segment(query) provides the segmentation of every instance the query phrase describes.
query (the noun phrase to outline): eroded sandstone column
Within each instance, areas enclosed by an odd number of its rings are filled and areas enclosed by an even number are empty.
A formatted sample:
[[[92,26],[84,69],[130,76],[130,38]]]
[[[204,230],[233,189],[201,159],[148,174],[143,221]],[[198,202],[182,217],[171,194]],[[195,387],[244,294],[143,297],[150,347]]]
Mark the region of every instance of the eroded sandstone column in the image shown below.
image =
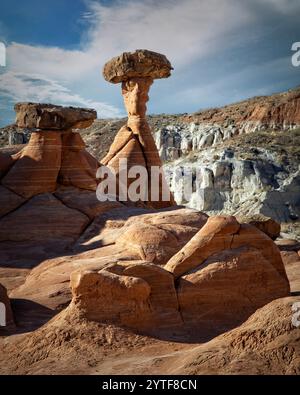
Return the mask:
[[[57,184],[70,185],[84,189],[97,190],[96,174],[99,164],[85,149],[85,145],[78,133],[74,133],[72,129],[86,128],[91,125],[97,115],[94,110],[66,107],[35,103],[19,103],[15,106],[16,116],[16,123],[18,127],[32,130],[30,141],[21,151],[12,156],[12,163],[8,172],[1,180],[2,185],[21,196],[27,199],[37,194],[55,191]]]
[[[148,94],[154,79],[165,78],[170,77],[172,66],[165,56],[157,53],[145,50],[138,50],[132,53],[124,53],[118,57],[114,58],[105,65],[103,73],[105,79],[112,83],[122,83],[122,93],[126,110],[128,114],[128,121],[126,127],[121,128],[114,141],[107,155],[101,162],[117,171],[120,159],[128,159],[129,164],[128,168],[133,165],[143,165],[147,168],[149,192],[147,204],[152,207],[159,208],[171,206],[175,204],[172,194],[170,192],[163,175],[161,176],[156,186],[151,177],[151,168],[156,167],[162,169],[162,163],[149,126],[146,117],[146,104],[149,99]],[[157,201],[152,200],[151,189],[156,189],[159,197]],[[167,191],[168,198],[163,197],[163,189]]]

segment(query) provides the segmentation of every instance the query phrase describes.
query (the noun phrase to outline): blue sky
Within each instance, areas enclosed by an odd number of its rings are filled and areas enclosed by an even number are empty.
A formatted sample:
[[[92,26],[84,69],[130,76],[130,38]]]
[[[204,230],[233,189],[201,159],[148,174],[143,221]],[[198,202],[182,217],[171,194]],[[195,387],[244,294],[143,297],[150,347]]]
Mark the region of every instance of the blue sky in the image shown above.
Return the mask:
[[[205,108],[219,106],[250,97],[282,91],[300,85],[300,69],[291,65],[291,47],[293,42],[300,41],[300,0],[130,0],[111,1],[97,0],[0,0],[0,40],[7,45],[7,67],[0,67],[0,127],[14,121],[13,104],[18,101],[36,101],[96,108],[100,117],[115,117],[124,115],[120,86],[105,83],[101,71],[104,63],[121,52],[144,48],[163,53],[170,59],[174,68],[172,78],[155,81],[150,93],[149,113],[175,113],[192,112]]]

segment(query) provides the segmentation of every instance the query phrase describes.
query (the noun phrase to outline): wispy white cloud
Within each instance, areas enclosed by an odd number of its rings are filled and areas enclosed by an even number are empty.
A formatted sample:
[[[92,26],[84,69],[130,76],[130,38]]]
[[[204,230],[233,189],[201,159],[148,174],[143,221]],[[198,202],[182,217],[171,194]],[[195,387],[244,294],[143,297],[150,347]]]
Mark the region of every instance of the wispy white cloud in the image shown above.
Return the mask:
[[[238,27],[250,21],[252,16],[241,8],[237,0],[229,0],[222,2],[215,0],[206,1],[192,0],[167,0],[163,2],[148,0],[141,2],[130,0],[125,2],[121,1],[109,6],[105,6],[96,1],[87,1],[87,12],[82,16],[87,22],[88,29],[81,44],[81,49],[75,50],[66,50],[62,48],[27,45],[13,42],[7,49],[7,55],[9,64],[8,71],[1,75],[0,94],[8,96],[16,101],[25,100],[50,101],[68,104],[92,105],[97,107],[100,116],[115,116],[123,112],[112,105],[107,105],[100,89],[101,80],[100,73],[104,64],[109,58],[122,52],[139,48],[145,48],[165,53],[178,68],[183,67],[198,58],[216,50],[216,42],[223,40]],[[82,81],[94,91],[95,83],[99,83],[99,96],[91,98],[84,96],[74,90],[74,86]],[[100,80],[94,80],[97,71]],[[226,22],[231,17],[231,23]]]
[[[89,35],[90,46],[89,51],[95,54],[103,61],[111,56],[116,55],[125,50],[134,50],[138,48],[145,48],[166,54],[177,68],[183,67],[191,62],[217,50],[218,46],[225,42],[230,45],[230,38],[237,29],[253,21],[253,12],[236,0],[221,1],[217,0],[172,0],[158,1],[150,0],[141,2],[133,1],[115,3],[114,7],[107,7],[98,2],[90,2],[89,20],[91,24]],[[235,37],[236,42],[239,37]]]
[[[78,94],[72,92],[67,88],[56,82],[41,75],[27,74],[10,71],[0,76],[1,95],[8,98],[11,101],[25,101],[40,102],[44,103],[49,102],[59,104],[65,104],[92,108],[96,109],[99,117],[117,117],[122,115],[118,109],[108,104],[84,98]]]
[[[88,30],[81,50],[66,50],[62,48],[25,45],[13,42],[8,48],[8,55],[10,59],[10,69],[17,72],[42,74],[48,77],[63,80],[71,80],[84,76],[88,76],[88,72],[98,67],[100,72],[101,66],[112,56],[118,55],[120,52],[144,48],[164,53],[173,61],[177,68],[181,67],[214,51],[223,43],[230,45],[230,37],[240,27],[253,21],[253,12],[236,0],[226,0],[221,2],[217,0],[166,0],[162,2],[147,0],[140,2],[131,0],[118,2],[111,6],[105,6],[95,0],[87,2],[89,11],[82,16],[88,21]],[[238,37],[234,36],[234,43],[238,42]]]

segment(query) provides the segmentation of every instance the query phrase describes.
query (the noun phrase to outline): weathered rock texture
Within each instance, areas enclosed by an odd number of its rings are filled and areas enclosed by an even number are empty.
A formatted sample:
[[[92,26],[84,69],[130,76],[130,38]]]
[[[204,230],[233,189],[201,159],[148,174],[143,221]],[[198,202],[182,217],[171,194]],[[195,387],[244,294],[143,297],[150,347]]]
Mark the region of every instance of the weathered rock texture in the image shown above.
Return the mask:
[[[289,295],[289,287],[287,279],[282,277],[260,251],[252,247],[245,246],[240,248],[230,249],[217,253],[209,258],[201,265],[180,277],[178,289],[178,301],[183,320],[191,327],[201,326],[213,331],[216,327],[225,329],[239,323],[256,310],[274,299]]]
[[[48,224],[48,232],[45,224],[38,233],[38,216],[34,216],[34,219],[26,219],[30,222],[36,221],[28,236],[18,228],[18,236],[7,232],[10,237],[17,237],[24,242],[31,236],[38,244],[38,249],[44,246],[55,253],[52,259],[42,258],[43,262],[31,271],[23,285],[13,291],[11,295],[15,298],[28,298],[39,304],[56,309],[69,303],[71,299],[69,284],[71,272],[79,270],[91,270],[97,272],[114,264],[123,264],[127,262],[134,264],[141,261],[155,264],[164,263],[184,245],[206,222],[207,216],[194,210],[177,208],[160,212],[151,210],[124,206],[117,202],[98,203],[94,205],[94,211],[90,210],[93,201],[89,191],[83,191],[82,195],[72,188],[60,188],[55,194],[67,207],[59,216],[70,217],[70,224],[66,221],[60,223],[57,215],[56,222]],[[128,231],[139,223],[152,227],[152,234],[148,236],[145,232],[137,236],[137,239],[126,243],[124,238]],[[57,242],[66,242],[66,235],[76,241],[72,248],[68,250],[68,256],[57,252]],[[27,260],[31,261],[36,247],[31,246],[24,252],[20,252],[20,262]],[[160,239],[161,235],[160,228],[164,230],[166,235],[170,238],[175,236],[178,240],[170,246],[166,245],[165,238]],[[1,256],[3,263],[10,263],[4,250]],[[157,233],[156,244],[151,245],[156,231]],[[54,247],[48,245],[50,240],[54,241]],[[88,216],[93,217],[88,227]],[[46,234],[48,240],[40,241]],[[11,216],[5,217],[12,224]],[[59,239],[53,239],[54,235],[59,235]],[[3,238],[7,237],[3,231]],[[61,209],[65,206],[61,204]]]
[[[129,220],[116,244],[132,252],[135,257],[146,260],[139,263],[118,261],[100,270],[87,271],[81,269],[72,274],[71,284],[73,295],[71,307],[82,317],[102,322],[108,322],[133,329],[139,332],[163,336],[167,333],[180,334],[185,333],[192,338],[196,327],[200,327],[207,332],[218,333],[239,324],[248,317],[257,309],[275,299],[289,295],[290,287],[280,253],[273,241],[256,227],[248,224],[241,224],[233,217],[212,217],[208,219],[195,216],[194,221],[200,229],[191,239],[192,230],[184,226],[184,218],[174,215],[173,223],[170,227],[171,217],[165,218],[161,215],[147,215],[137,222],[133,219]],[[154,264],[162,264],[179,245],[178,241],[186,236],[189,240],[162,268]]]
[[[147,171],[148,179],[148,191],[146,197],[140,199],[148,205],[155,208],[160,208],[174,205],[174,200],[165,181],[164,175],[160,176],[158,180],[153,180],[151,170],[155,167],[161,168],[162,164],[149,126],[146,119],[146,104],[149,98],[148,95],[149,90],[154,78],[165,78],[170,76],[171,65],[165,56],[152,52],[144,50],[138,50],[133,53],[125,53],[118,57],[113,59],[104,66],[103,74],[106,80],[115,83],[122,82],[122,93],[126,109],[128,113],[128,118],[127,127],[121,128],[114,141],[107,155],[101,162],[107,166],[115,170],[119,179],[120,174],[118,170],[121,159],[128,159],[128,172],[134,163],[141,166]],[[156,191],[157,197],[155,198],[151,193],[151,189]],[[135,177],[126,184],[133,182]],[[167,196],[163,194],[164,190]]]
[[[126,52],[119,56],[114,58],[105,64],[103,72],[104,78],[108,81],[114,83],[119,83],[134,78],[145,78],[147,77],[152,79],[167,78],[171,75],[172,66],[165,56],[148,50],[138,50],[132,53]]]
[[[27,241],[40,240],[57,239],[74,240],[79,237],[90,221],[88,216],[77,210],[72,209],[68,207],[50,193],[45,193],[34,197],[20,207],[3,217],[0,222],[0,241],[20,241],[29,240]]]
[[[96,172],[100,165],[85,149],[85,145],[79,133],[73,132],[71,127],[82,128],[91,124],[97,115],[94,110],[67,108],[57,106],[28,103],[20,103],[15,106],[17,113],[16,120],[17,126],[31,128],[32,133],[29,142],[20,151],[3,153],[0,157],[0,240],[4,242],[54,240],[59,240],[68,243],[78,238],[86,227],[99,212],[103,212],[108,207],[120,206],[120,204],[107,204],[98,202],[95,193],[97,186]],[[57,191],[57,196],[52,195]]]
[[[95,191],[97,187],[96,173],[100,165],[96,159],[85,150],[85,145],[80,135],[77,133],[70,132],[62,135],[62,160],[60,170],[58,176],[58,182],[63,185],[70,186]]]
[[[20,152],[11,157],[14,163],[3,179],[1,188],[3,201],[0,225],[0,242],[9,243],[35,243],[35,247],[19,255],[23,259],[31,260],[37,245],[42,242],[51,249],[54,242],[63,248],[75,242],[67,257],[51,258],[32,270],[22,285],[11,292],[12,297],[29,299],[50,309],[59,309],[69,303],[71,299],[69,284],[70,275],[73,297],[69,313],[91,320],[123,326],[141,332],[157,336],[184,336],[193,337],[194,328],[200,325],[208,331],[217,333],[243,321],[256,309],[272,300],[289,294],[289,286],[278,248],[268,236],[275,238],[278,234],[278,225],[273,221],[258,218],[254,224],[241,224],[233,217],[219,217],[209,218],[203,213],[189,209],[166,209],[159,212],[144,208],[126,208],[119,202],[98,202],[95,192],[96,184],[95,178],[96,162],[86,151],[81,136],[71,131],[52,131],[34,132],[28,145]],[[124,157],[129,158],[132,165],[146,163],[138,134],[126,125],[118,134],[106,159],[111,166],[117,161],[121,146],[125,143]],[[41,173],[49,176],[46,183],[33,182],[42,178]],[[27,166],[27,160],[31,154],[36,166]],[[54,165],[46,172],[47,163]],[[16,165],[20,171],[13,172]],[[37,252],[38,258],[43,253]]]
[[[270,237],[272,240],[276,240],[280,235],[281,228],[280,224],[273,219],[262,215],[254,215],[250,217],[239,217],[237,218],[240,223],[247,223],[254,226]]]
[[[56,188],[58,175],[61,165],[61,154],[62,146],[61,135],[56,132],[46,131],[48,132],[37,132],[33,133],[27,146],[21,151],[13,156],[14,164],[9,171],[1,181],[2,185],[10,189],[24,198],[29,198],[35,195],[46,192],[53,192]]]
[[[299,292],[299,246],[297,242],[273,243],[280,230],[276,222],[261,217],[243,221],[231,216],[210,217],[196,210],[176,207],[161,209],[166,202],[150,202],[152,207],[160,207],[159,211],[141,204],[137,207],[123,205],[119,202],[99,202],[95,195],[97,162],[86,151],[81,137],[69,128],[86,126],[94,116],[92,112],[67,110],[29,104],[19,106],[19,125],[35,126],[28,146],[8,152],[0,158],[1,172],[0,199],[0,280],[9,290],[19,331],[29,333],[0,340],[0,372],[42,372],[44,363],[49,367],[52,361],[70,363],[64,372],[80,370],[79,366],[95,366],[95,372],[118,369],[122,355],[120,344],[126,356],[122,363],[128,367],[133,359],[136,367],[140,365],[141,359],[127,355],[127,348],[135,349],[134,335],[124,328],[163,339],[184,342],[201,342],[243,323],[256,310],[274,300],[269,318],[269,306],[253,317],[238,332],[224,340],[226,352],[215,351],[203,357],[222,369],[231,361],[239,365],[240,350],[255,354],[259,345],[264,349],[258,363],[265,363],[272,372],[297,372],[296,331],[291,329],[291,302],[281,298],[289,295],[291,280],[293,293]],[[142,57],[134,55],[132,70],[138,74],[132,75],[127,55],[116,62],[116,71],[110,64],[109,79],[121,78],[125,104],[129,115],[128,124],[121,129],[104,162],[114,169],[121,158],[129,159],[130,165],[142,164],[148,171],[159,159],[148,125],[145,121],[147,94],[153,78],[167,76],[169,68],[162,58],[144,53],[150,64]],[[212,183],[225,192],[230,171],[217,162],[216,174],[205,173],[204,182]],[[151,358],[156,367],[168,358],[175,359],[180,355],[172,349],[174,343],[170,343],[161,360]],[[192,367],[198,372],[199,354],[195,353],[197,361],[190,361],[188,354],[181,364],[183,371]],[[100,361],[95,358],[95,348],[103,345]],[[144,346],[155,339],[136,337]],[[119,362],[104,359],[115,351]],[[289,361],[290,369],[281,366],[284,358]],[[282,315],[282,320],[274,320],[274,311]],[[0,286],[0,297],[8,304],[6,292],[2,295]],[[43,325],[59,311],[62,311],[48,323]],[[165,342],[156,344],[160,351]],[[116,341],[115,336],[121,336],[121,342]],[[280,368],[275,366],[274,360],[280,363]],[[294,340],[286,340],[291,334]],[[171,198],[166,205],[171,206]]]
[[[24,203],[27,200],[6,188],[2,186],[0,186],[0,218],[5,215],[14,210]]]
[[[279,250],[270,238],[255,227],[247,224],[239,224],[234,217],[225,217],[219,216],[217,217],[210,217],[206,223],[196,235],[184,246],[182,250],[172,257],[166,265],[165,268],[174,274],[176,278],[194,269],[203,263],[209,257],[221,251],[244,246],[252,247],[258,249],[262,254],[287,282],[284,266],[281,259]]]
[[[247,215],[262,214],[281,222],[293,221],[300,218],[299,193],[300,189],[299,174],[299,165],[300,89],[298,88],[281,94],[255,98],[218,109],[207,110],[194,114],[178,117],[161,126],[157,123],[155,138],[160,155],[165,164],[164,168],[168,182],[178,204],[185,204],[211,214],[220,214]],[[192,192],[187,196],[183,196],[184,181],[181,176],[184,171],[193,175]]]
[[[17,114],[16,119],[16,123],[19,128],[50,130],[62,130],[86,128],[91,125],[97,116],[96,110],[78,108],[57,106],[51,104],[29,103],[19,103],[15,105],[15,110]]]
[[[169,329],[171,326],[173,330],[182,323],[178,308],[176,293],[172,275],[163,269],[152,264],[146,262],[144,263],[133,263],[127,266],[121,263],[116,267],[109,268],[98,272],[76,272],[71,274],[71,285],[73,293],[72,305],[69,308],[75,308],[82,312],[84,317],[96,321],[112,323],[148,333],[156,334],[165,328]],[[114,270],[118,272],[118,274],[114,274]]]
[[[166,368],[166,374],[178,374],[203,375],[207,374],[259,375],[270,375],[274,374],[287,375],[300,375],[300,353],[299,340],[300,336],[299,327],[291,325],[291,310],[293,305],[300,302],[300,297],[289,297],[275,300],[257,311],[242,325],[206,343],[196,346],[193,350],[189,349],[174,358],[173,354],[165,365],[172,365],[170,369]]]
[[[172,212],[161,213],[148,215],[148,214],[130,219],[126,223],[119,238],[117,240],[117,245],[126,247],[131,252],[137,254],[142,259],[156,264],[163,265],[193,237],[206,222],[208,217],[203,213],[195,211],[187,211],[183,209]]]

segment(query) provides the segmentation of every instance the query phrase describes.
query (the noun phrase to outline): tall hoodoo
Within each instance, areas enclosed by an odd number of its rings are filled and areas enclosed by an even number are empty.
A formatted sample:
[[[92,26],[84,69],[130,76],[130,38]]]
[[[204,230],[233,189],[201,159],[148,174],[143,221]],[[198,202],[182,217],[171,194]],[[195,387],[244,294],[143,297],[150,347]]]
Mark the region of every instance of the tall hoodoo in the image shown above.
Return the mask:
[[[162,163],[149,126],[146,117],[146,104],[149,99],[148,93],[154,79],[167,78],[171,75],[172,66],[165,56],[148,50],[136,50],[134,53],[127,52],[110,60],[104,65],[103,76],[108,82],[115,83],[122,83],[122,93],[126,110],[128,114],[128,121],[126,126],[120,129],[107,155],[102,161],[103,164],[114,169],[118,173],[120,159],[128,159],[128,167],[137,164],[143,166],[147,169],[149,190],[148,205],[157,208],[167,207],[175,204],[172,196],[166,184],[164,176],[161,176],[157,185],[154,185],[154,180],[151,180],[151,169],[154,167],[162,168]],[[159,197],[158,201],[151,200],[150,189],[158,189],[157,194]],[[167,200],[163,199],[163,190],[168,191],[169,199]],[[134,180],[128,180],[129,183]]]

